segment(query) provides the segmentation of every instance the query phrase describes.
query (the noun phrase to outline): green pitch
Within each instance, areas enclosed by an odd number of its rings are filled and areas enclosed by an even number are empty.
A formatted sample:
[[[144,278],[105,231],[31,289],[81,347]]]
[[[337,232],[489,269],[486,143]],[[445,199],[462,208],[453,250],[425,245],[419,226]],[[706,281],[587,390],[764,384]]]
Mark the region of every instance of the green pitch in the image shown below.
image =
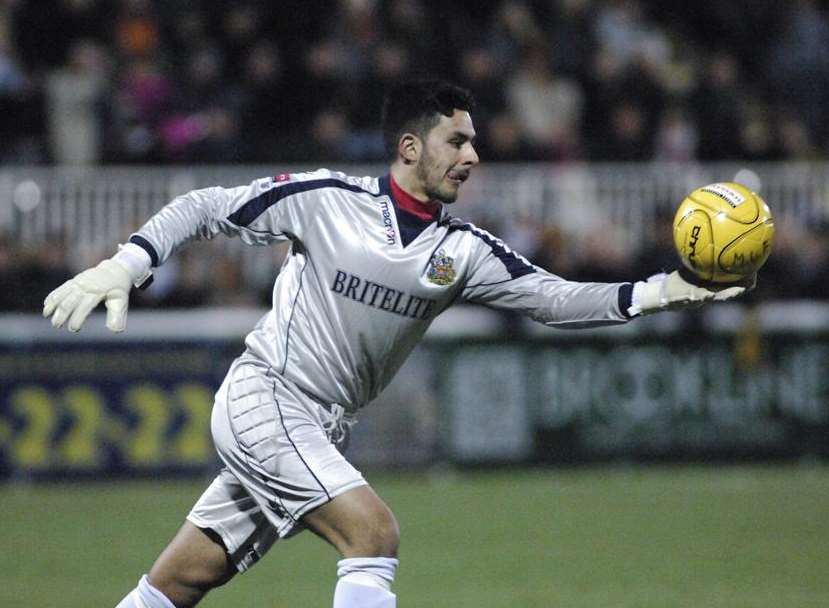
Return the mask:
[[[764,608],[829,606],[829,467],[801,467],[588,469],[464,474],[368,476],[397,514],[402,528],[401,566],[395,587],[401,606],[468,608],[623,608]],[[132,587],[173,533],[205,483],[126,483],[23,486],[0,486],[0,606],[71,607],[112,606]],[[308,533],[277,546],[254,570],[209,595],[205,607],[330,607],[337,554]]]

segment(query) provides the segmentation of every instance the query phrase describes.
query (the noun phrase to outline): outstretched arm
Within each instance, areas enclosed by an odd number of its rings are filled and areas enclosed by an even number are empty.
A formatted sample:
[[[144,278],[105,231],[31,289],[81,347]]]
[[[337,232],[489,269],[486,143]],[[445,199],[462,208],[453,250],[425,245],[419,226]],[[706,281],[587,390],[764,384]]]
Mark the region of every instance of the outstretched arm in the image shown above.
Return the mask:
[[[301,239],[315,212],[316,199],[309,195],[309,183],[329,177],[330,172],[323,170],[317,172],[257,180],[248,185],[232,188],[215,187],[192,191],[176,198],[156,214],[111,258],[79,274],[56,289],[45,299],[43,313],[56,328],[68,323],[68,330],[78,332],[91,311],[103,300],[107,310],[107,328],[118,333],[125,329],[130,289],[134,286],[147,286],[151,273],[151,268],[162,264],[179,248],[192,240],[210,239],[219,234],[240,236],[247,244],[262,245],[288,239]]]
[[[462,292],[464,299],[500,309],[514,310],[546,325],[562,328],[578,328],[623,323],[637,316],[663,311],[695,307],[709,301],[723,301],[737,296],[745,292],[746,286],[731,286],[718,290],[697,286],[683,279],[678,272],[656,275],[647,280],[630,283],[597,283],[569,281],[535,266],[490,234],[480,231],[485,237],[476,251],[475,262]]]

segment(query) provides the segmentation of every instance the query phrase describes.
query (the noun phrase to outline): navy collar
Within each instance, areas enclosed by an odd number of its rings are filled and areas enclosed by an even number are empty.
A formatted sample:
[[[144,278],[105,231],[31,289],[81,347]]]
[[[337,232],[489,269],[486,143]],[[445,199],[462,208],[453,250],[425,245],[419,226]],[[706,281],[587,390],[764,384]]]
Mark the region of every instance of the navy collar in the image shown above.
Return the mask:
[[[434,211],[434,215],[429,219],[424,219],[420,217],[406,208],[406,202],[398,201],[394,195],[391,175],[387,174],[379,178],[379,190],[381,195],[387,195],[392,202],[395,212],[400,233],[402,245],[406,247],[413,241],[430,225],[434,222],[440,219],[442,206],[438,203]]]

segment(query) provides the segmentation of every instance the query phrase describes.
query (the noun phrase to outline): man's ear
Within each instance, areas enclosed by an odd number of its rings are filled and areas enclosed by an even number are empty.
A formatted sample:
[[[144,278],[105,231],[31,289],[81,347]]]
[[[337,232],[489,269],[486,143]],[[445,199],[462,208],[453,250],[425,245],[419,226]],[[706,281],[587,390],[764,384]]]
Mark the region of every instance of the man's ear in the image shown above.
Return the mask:
[[[398,155],[404,164],[413,164],[418,161],[421,153],[422,143],[420,139],[416,135],[409,133],[404,133],[401,137],[398,143]]]

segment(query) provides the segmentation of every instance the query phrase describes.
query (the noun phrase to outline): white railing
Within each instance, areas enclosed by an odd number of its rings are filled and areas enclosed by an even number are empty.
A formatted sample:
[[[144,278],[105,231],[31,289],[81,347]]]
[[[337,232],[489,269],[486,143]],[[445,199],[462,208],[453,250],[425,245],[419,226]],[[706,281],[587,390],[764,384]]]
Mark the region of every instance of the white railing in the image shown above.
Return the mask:
[[[807,227],[829,217],[829,163],[709,164],[580,164],[554,165],[537,163],[481,166],[464,188],[462,198],[452,207],[452,213],[496,231],[517,217],[555,225],[578,237],[598,229],[634,250],[656,223],[659,216],[671,212],[685,195],[698,186],[715,181],[741,180],[764,196],[779,222],[796,221]],[[243,184],[257,177],[295,170],[303,167],[214,166],[210,167],[107,167],[85,168],[45,167],[0,167],[0,229],[22,245],[45,243],[59,235],[65,239],[71,254],[80,257],[112,248],[173,197],[198,187]],[[354,175],[381,175],[386,169],[381,166],[347,166],[341,169]],[[226,241],[225,248],[245,256],[237,242]]]

